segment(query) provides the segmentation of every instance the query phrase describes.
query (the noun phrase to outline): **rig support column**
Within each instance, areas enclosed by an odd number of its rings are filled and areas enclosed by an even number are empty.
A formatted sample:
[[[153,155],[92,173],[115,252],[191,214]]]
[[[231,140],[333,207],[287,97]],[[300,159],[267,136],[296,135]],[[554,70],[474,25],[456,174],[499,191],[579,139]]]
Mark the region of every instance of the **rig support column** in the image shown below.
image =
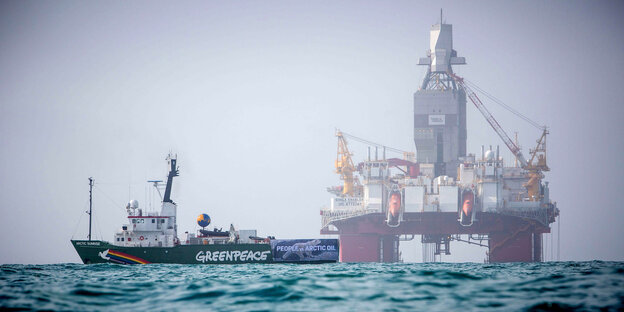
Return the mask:
[[[517,233],[502,232],[496,233],[491,233],[489,237],[489,263],[502,262],[540,262],[542,259],[541,248],[542,250],[541,238],[542,234],[529,231],[525,231]]]
[[[340,262],[380,262],[391,263],[399,261],[399,239],[397,235],[362,234],[340,234]]]
[[[380,262],[380,236],[373,234],[368,235],[366,234],[341,234],[339,238],[340,246],[340,262]]]
[[[380,252],[381,258],[378,262],[390,263],[399,262],[399,240],[397,235],[385,235],[380,237]]]
[[[533,233],[533,261],[536,262],[541,262],[543,261],[542,256],[542,234],[540,233]]]

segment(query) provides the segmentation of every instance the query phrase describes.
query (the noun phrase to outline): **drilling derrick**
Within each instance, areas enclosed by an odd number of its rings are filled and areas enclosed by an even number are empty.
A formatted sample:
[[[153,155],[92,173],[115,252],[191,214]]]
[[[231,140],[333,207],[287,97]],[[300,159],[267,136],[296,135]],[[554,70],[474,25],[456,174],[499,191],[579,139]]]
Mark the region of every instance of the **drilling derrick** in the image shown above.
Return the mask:
[[[451,255],[451,242],[463,242],[484,247],[487,262],[542,261],[542,234],[550,232],[550,226],[559,214],[559,210],[550,198],[548,182],[543,181],[549,168],[546,161],[546,138],[548,130],[489,95],[473,84],[454,74],[452,66],[465,64],[465,58],[457,56],[452,40],[452,25],[443,23],[442,19],[430,29],[430,47],[425,58],[419,59],[419,65],[427,66],[426,74],[414,97],[414,140],[416,153],[402,151],[378,144],[337,131],[338,149],[335,169],[343,181],[343,186],[327,188],[333,195],[330,207],[321,210],[321,234],[332,234],[340,236],[340,261],[345,262],[400,262],[399,241],[414,239],[419,234],[423,247],[423,262],[441,260],[442,255]],[[515,157],[520,166],[506,167],[497,147],[486,150],[482,147],[480,157],[467,153],[466,99],[471,101],[487,122]],[[474,91],[476,89],[542,131],[535,148],[529,151],[529,160],[525,158],[520,147],[512,141]],[[354,165],[345,137],[370,146],[367,160]],[[404,159],[386,157],[386,150],[404,155]],[[370,157],[370,147],[375,147],[375,158]],[[383,148],[383,157],[378,157],[377,148]]]
[[[418,163],[434,163],[434,176],[440,176],[444,175],[456,178],[459,157],[466,156],[466,95],[463,89],[459,88],[451,76],[453,72],[452,65],[466,65],[465,57],[457,57],[457,51],[453,50],[452,31],[452,25],[441,22],[432,26],[430,32],[430,48],[427,52],[427,57],[421,58],[417,64],[428,67],[420,88],[414,95],[414,138]]]

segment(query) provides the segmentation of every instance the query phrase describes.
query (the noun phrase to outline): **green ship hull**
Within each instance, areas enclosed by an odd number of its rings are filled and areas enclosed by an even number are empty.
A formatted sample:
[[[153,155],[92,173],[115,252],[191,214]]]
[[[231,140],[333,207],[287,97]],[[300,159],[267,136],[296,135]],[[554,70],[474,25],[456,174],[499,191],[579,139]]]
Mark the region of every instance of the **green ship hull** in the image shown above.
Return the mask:
[[[255,263],[274,263],[270,244],[223,244],[201,245],[180,245],[172,247],[130,247],[116,246],[104,241],[72,240],[72,243],[83,263],[87,264],[98,263],[138,264],[157,263],[186,264],[232,264]]]

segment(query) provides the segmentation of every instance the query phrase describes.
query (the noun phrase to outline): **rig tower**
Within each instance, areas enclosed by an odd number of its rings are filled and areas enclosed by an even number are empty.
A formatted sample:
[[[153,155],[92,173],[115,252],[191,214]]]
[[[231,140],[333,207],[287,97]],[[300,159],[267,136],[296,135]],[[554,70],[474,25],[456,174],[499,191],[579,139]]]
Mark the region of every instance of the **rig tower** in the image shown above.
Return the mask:
[[[466,65],[465,57],[457,57],[457,51],[453,50],[452,24],[443,24],[441,15],[440,23],[432,26],[430,32],[430,48],[427,52],[427,57],[420,58],[418,65],[427,66],[427,72],[419,89],[414,95],[414,140],[416,147],[417,163],[434,163],[435,176],[446,176],[457,178],[458,158],[466,155],[466,142],[467,138],[466,119],[466,95],[463,89],[459,88],[450,74],[453,73],[452,65]]]

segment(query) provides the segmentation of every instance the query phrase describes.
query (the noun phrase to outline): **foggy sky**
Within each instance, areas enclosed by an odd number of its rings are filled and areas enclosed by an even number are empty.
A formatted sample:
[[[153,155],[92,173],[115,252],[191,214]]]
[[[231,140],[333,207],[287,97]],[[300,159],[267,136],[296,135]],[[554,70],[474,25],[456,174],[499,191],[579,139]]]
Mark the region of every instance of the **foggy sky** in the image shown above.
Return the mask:
[[[454,67],[455,71],[541,124],[549,125],[548,156],[551,196],[561,210],[561,260],[624,260],[624,211],[621,207],[623,140],[621,78],[624,71],[623,3],[614,1],[444,1],[440,2],[392,1],[267,1],[153,2],[3,1],[0,5],[0,194],[2,199],[0,225],[0,263],[41,263],[80,262],[68,240],[87,237],[88,177],[94,176],[94,238],[110,240],[124,221],[126,201],[136,198],[145,209],[153,192],[146,181],[166,177],[166,154],[177,153],[181,176],[175,179],[172,197],[178,204],[179,233],[196,230],[195,217],[208,212],[215,226],[227,228],[231,222],[241,229],[258,229],[258,234],[289,238],[320,237],[320,208],[330,204],[326,187],[341,184],[333,169],[336,150],[335,128],[388,146],[413,151],[413,98],[426,70],[416,63],[428,50],[430,26],[438,22],[442,6],[445,21],[453,25],[454,48],[469,64]],[[481,145],[500,145],[507,163],[513,158],[479,113],[468,103],[468,152],[479,153]],[[509,134],[517,131],[525,154],[533,147],[541,132],[491,102],[484,102]],[[453,242],[447,261],[484,261],[485,249]],[[419,242],[402,243],[401,251],[406,262],[421,261]],[[557,240],[557,223],[553,235],[545,235],[547,261],[557,257],[549,249]],[[351,142],[355,162],[364,159],[365,146]]]

